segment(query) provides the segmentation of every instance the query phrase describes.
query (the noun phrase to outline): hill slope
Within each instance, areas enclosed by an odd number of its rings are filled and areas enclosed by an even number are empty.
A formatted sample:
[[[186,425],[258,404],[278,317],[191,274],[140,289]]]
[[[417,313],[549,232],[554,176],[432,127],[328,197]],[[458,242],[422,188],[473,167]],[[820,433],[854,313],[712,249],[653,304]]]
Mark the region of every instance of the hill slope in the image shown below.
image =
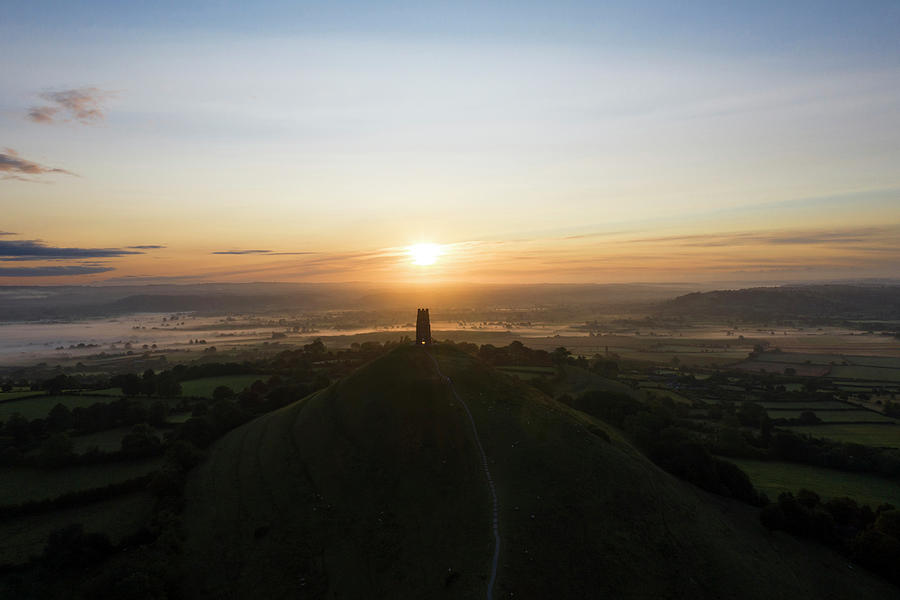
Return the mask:
[[[808,285],[808,286],[757,288],[690,293],[670,300],[661,306],[660,313],[666,316],[709,318],[723,318],[753,321],[790,318],[839,319],[883,319],[890,320],[900,318],[900,286],[894,285],[875,286],[827,285]]]
[[[214,446],[209,459],[194,472],[188,486],[186,564],[192,597],[429,598],[485,598],[492,551],[490,496],[467,418],[423,350],[404,346],[330,388],[233,431]],[[784,535],[769,535],[759,524],[755,510],[704,493],[661,472],[608,427],[451,348],[436,347],[431,351],[473,414],[488,458],[500,503],[500,564],[495,598],[844,598],[888,598],[897,589],[848,566],[825,548],[804,545]]]

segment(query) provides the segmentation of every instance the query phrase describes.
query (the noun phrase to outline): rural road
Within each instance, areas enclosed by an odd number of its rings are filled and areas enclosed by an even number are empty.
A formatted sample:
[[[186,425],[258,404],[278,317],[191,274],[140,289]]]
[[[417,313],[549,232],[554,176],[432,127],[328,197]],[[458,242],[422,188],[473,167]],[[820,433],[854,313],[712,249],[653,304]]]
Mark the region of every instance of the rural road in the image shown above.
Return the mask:
[[[487,600],[493,600],[493,591],[495,583],[498,565],[500,542],[498,523],[498,511],[499,505],[494,483],[489,469],[488,462],[473,416],[466,402],[459,396],[451,379],[441,372],[438,362],[429,351],[428,355],[433,361],[439,377],[448,384],[455,398],[462,406],[467,414],[478,450],[481,456],[483,468],[492,498],[493,510],[492,526],[494,539],[494,550],[492,559],[491,570],[487,591]]]

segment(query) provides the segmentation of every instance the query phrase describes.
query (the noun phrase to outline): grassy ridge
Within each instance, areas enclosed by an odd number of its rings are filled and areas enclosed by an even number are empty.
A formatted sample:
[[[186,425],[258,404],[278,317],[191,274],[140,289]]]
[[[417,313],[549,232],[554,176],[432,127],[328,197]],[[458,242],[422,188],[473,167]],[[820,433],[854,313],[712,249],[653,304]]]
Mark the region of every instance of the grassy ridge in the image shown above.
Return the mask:
[[[185,572],[192,574],[189,592],[199,597],[288,597],[483,598],[491,551],[488,495],[466,419],[420,348],[401,347],[328,389],[235,430],[214,445],[209,460],[194,471],[188,485],[186,520],[188,532]],[[518,379],[500,374],[453,348],[437,346],[432,351],[471,409],[487,453],[500,501],[501,556],[496,598],[674,597],[749,598],[889,597],[894,590],[858,570],[848,570],[845,561],[825,549],[763,530],[754,509],[713,497],[662,472],[630,446],[615,429],[552,400]]]

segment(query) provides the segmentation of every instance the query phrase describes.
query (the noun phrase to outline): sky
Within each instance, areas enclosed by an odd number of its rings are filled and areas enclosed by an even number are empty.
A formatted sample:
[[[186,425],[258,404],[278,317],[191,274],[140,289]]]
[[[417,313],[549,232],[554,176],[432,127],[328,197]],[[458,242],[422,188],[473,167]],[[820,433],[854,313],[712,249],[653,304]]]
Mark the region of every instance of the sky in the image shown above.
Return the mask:
[[[0,285],[230,281],[686,282],[816,281],[900,277],[900,2],[812,2],[222,2],[24,2],[4,5],[0,30]],[[435,243],[436,260],[423,265],[410,246]]]

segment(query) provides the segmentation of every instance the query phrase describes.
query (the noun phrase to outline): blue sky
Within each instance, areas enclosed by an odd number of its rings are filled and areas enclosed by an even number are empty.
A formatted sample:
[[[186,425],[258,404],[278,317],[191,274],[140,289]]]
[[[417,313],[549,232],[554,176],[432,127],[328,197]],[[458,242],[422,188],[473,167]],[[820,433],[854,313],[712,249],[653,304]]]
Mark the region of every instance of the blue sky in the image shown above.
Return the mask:
[[[389,256],[409,244],[433,241],[467,254],[443,263],[445,278],[484,279],[510,267],[525,245],[545,263],[519,279],[557,276],[579,281],[634,280],[663,276],[714,278],[750,272],[765,259],[784,268],[785,277],[889,276],[900,250],[881,229],[869,254],[842,255],[841,241],[824,248],[826,228],[852,228],[844,240],[900,221],[900,2],[606,3],[566,2],[120,3],[22,2],[5,6],[0,29],[0,50],[6,58],[0,85],[0,204],[5,210],[0,230],[63,248],[166,247],[88,267],[118,275],[253,272],[254,264],[290,279],[368,277],[368,264],[340,257]],[[690,272],[675,274],[661,264],[658,249],[613,260],[616,248],[600,245],[570,246],[557,240],[587,232],[632,231],[638,240],[699,231],[736,234],[745,241],[730,254],[711,258],[709,270],[688,248]],[[770,239],[819,240],[783,261],[784,247]],[[324,261],[294,252],[334,255],[327,274],[313,267]],[[271,256],[220,253],[248,249],[272,249]],[[391,276],[389,260],[371,277]]]

